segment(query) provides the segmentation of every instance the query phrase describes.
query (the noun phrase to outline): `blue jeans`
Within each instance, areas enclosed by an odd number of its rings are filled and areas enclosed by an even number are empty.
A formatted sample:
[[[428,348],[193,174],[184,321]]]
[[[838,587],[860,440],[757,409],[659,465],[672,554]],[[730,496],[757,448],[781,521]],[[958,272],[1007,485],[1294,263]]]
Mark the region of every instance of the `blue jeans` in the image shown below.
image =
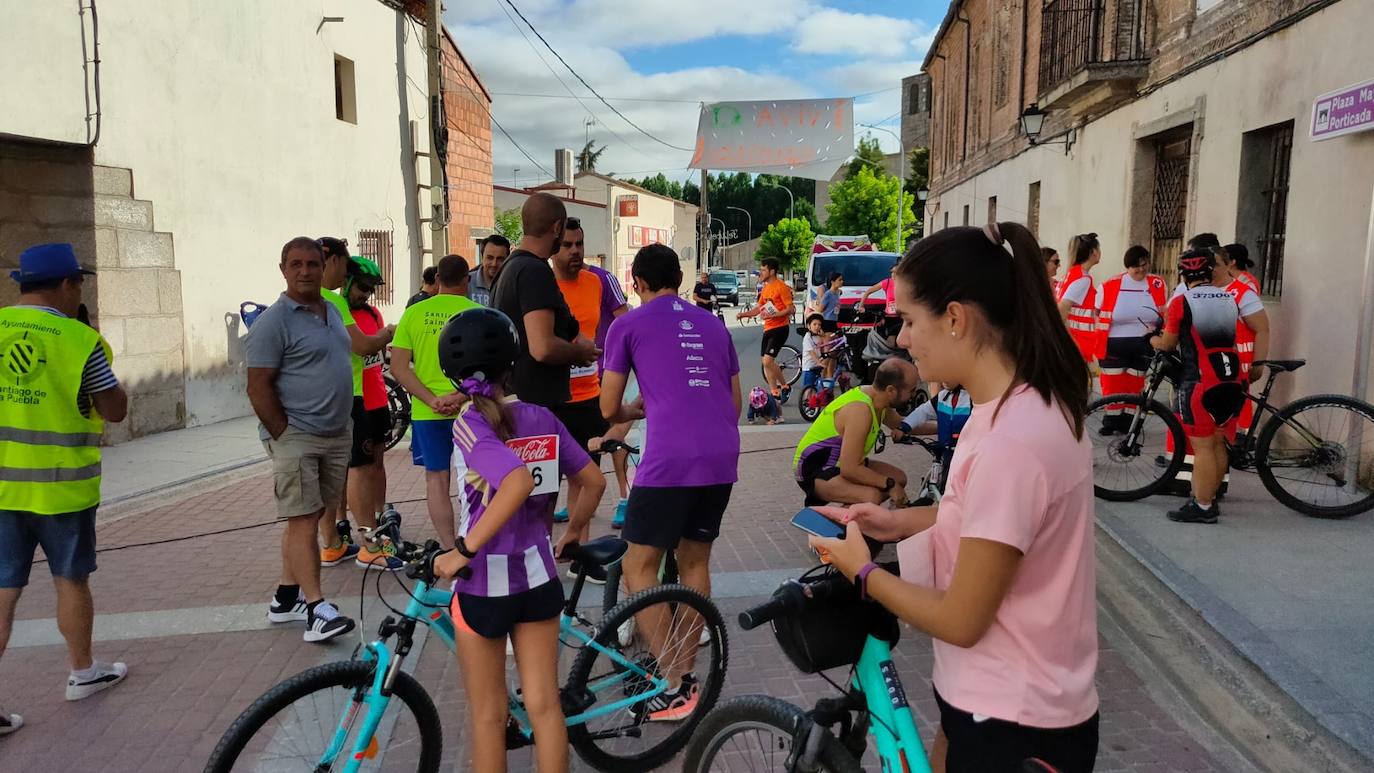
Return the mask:
[[[42,546],[52,576],[75,581],[83,580],[96,570],[96,542],[95,525],[96,507],[68,514],[44,515],[25,512],[0,510],[0,588],[21,588],[27,585],[37,546]]]

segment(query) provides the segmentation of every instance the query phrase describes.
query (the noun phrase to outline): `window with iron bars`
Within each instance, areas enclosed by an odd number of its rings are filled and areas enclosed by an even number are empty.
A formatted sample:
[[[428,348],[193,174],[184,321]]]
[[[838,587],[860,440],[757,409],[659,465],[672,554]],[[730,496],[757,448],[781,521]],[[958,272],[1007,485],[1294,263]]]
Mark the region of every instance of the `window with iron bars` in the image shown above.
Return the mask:
[[[379,267],[384,284],[378,287],[373,298],[375,304],[382,305],[393,303],[394,294],[393,284],[394,274],[393,230],[360,230],[358,238],[360,255],[374,261]]]
[[[1241,144],[1241,169],[1238,202],[1237,239],[1249,249],[1255,275],[1265,296],[1278,298],[1282,295],[1286,239],[1287,203],[1294,130],[1294,121],[1284,123],[1244,133]]]

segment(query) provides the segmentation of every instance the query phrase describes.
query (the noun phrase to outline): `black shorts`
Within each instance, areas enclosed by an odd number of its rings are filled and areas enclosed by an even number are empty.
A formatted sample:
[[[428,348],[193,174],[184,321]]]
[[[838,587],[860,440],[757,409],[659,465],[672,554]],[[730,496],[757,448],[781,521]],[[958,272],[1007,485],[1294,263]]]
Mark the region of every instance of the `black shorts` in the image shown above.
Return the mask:
[[[635,486],[631,488],[622,535],[626,542],[666,549],[675,549],[681,539],[705,543],[712,543],[719,535],[721,521],[730,499],[733,483],[703,486],[661,487]]]
[[[1081,724],[1064,728],[1036,728],[993,718],[975,721],[973,715],[950,705],[935,690],[935,696],[940,712],[941,727],[949,743],[945,768],[948,773],[1020,773],[1024,759],[1035,758],[1048,763],[1061,773],[1087,773],[1093,770],[1099,741],[1099,715],[1095,714]]]
[[[591,439],[604,436],[609,430],[610,426],[601,413],[599,397],[579,402],[552,406],[551,410],[573,437],[584,451],[590,452],[587,446]],[[599,461],[600,453],[592,454],[593,461]]]
[[[824,505],[828,500],[818,496],[815,490],[815,481],[820,480],[830,480],[840,475],[840,468],[828,464],[831,452],[827,449],[821,449],[812,452],[801,459],[798,470],[799,476],[797,482],[806,495],[805,503],[807,506]]]
[[[775,358],[787,342],[790,334],[790,326],[781,326],[764,332],[761,341],[761,356]]]
[[[375,460],[375,454],[377,450],[384,448],[390,430],[391,420],[389,409],[385,407],[369,410],[363,409],[363,398],[355,396],[353,400],[352,414],[353,428],[349,467],[353,468],[371,465]]]
[[[885,317],[875,325],[880,335],[886,338],[894,337],[899,333],[902,326],[902,321],[900,317]]]
[[[1142,372],[1148,369],[1153,355],[1153,349],[1147,340],[1142,337],[1133,336],[1108,338],[1106,354],[1099,362],[1101,368],[1123,368]]]
[[[498,639],[507,637],[518,624],[540,622],[557,617],[561,612],[564,602],[563,588],[560,581],[552,580],[530,590],[506,596],[481,596],[463,593],[454,594],[450,607],[450,614],[457,630],[470,630],[485,638]]]

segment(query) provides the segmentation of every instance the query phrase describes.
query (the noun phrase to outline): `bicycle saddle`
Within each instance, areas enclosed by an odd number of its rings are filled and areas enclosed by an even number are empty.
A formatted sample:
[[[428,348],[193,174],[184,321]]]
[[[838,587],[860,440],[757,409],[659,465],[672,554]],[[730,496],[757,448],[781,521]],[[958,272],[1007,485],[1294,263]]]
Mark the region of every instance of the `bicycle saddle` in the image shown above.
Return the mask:
[[[560,557],[586,565],[593,565],[606,566],[617,562],[622,558],[627,549],[626,541],[613,535],[606,535],[583,544],[571,543],[565,547]]]
[[[1292,372],[1304,366],[1307,361],[1300,359],[1293,360],[1270,360],[1258,361],[1253,364],[1258,365],[1262,365],[1270,368],[1276,372]]]

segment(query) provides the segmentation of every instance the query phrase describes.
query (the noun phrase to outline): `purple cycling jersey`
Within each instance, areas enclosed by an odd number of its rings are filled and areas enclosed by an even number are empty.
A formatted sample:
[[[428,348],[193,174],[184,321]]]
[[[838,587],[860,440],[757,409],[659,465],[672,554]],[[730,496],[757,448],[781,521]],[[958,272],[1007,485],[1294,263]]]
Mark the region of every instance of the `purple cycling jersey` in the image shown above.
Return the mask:
[[[657,487],[717,485],[736,482],[740,442],[737,411],[730,382],[740,372],[736,352],[726,327],[710,312],[674,296],[662,296],[622,316],[613,323],[605,347],[605,370],[628,375],[633,370],[645,402],[646,430],[643,455],[636,472],[635,485]]]
[[[464,466],[462,478],[467,514],[457,534],[465,537],[481,520],[499,485],[513,471],[525,465],[536,479],[535,491],[552,490],[530,496],[494,537],[481,547],[470,563],[472,577],[455,581],[454,591],[479,596],[509,596],[529,590],[557,578],[550,536],[553,499],[557,496],[559,478],[575,474],[591,461],[559,420],[548,409],[507,397],[503,402],[512,419],[516,437],[504,442],[469,401],[454,421],[453,436]]]

